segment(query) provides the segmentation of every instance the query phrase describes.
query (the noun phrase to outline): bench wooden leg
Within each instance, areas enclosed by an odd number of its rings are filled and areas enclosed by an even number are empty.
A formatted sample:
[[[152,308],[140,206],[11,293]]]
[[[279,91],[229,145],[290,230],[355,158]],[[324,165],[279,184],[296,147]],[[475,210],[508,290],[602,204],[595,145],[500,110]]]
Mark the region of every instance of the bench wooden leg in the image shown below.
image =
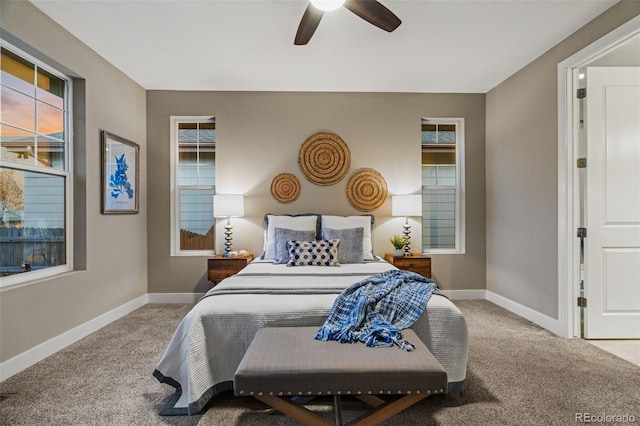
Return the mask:
[[[352,395],[356,398],[367,404],[372,407],[377,407],[385,403],[386,402],[382,399],[376,396],[372,395]]]
[[[346,425],[351,426],[371,426],[376,425],[402,411],[430,395],[428,394],[412,394],[390,401],[386,402],[379,397],[366,395],[355,397],[376,408],[351,421]],[[323,426],[334,425],[334,423],[314,413],[303,406],[277,396],[253,396],[261,401],[286,415],[306,425],[313,426]],[[337,423],[339,426],[342,420],[337,410]],[[340,404],[339,398],[335,403]],[[336,404],[336,410],[340,407]]]
[[[363,415],[348,423],[348,425],[359,426],[363,426],[376,425],[400,412],[421,400],[429,396],[429,394],[412,394],[410,395],[406,395],[398,399],[379,405],[371,411]]]
[[[316,426],[316,425],[321,426],[334,425],[334,423],[325,419],[302,406],[291,402],[288,400],[275,396],[264,396],[266,395],[258,396],[254,395],[255,398],[276,409],[286,415],[297,420],[305,425]]]

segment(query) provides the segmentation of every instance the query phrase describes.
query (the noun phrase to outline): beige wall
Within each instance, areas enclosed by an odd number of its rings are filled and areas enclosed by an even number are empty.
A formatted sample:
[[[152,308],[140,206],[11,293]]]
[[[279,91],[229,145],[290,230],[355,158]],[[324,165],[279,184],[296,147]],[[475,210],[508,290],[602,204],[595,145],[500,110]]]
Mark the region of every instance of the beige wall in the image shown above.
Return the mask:
[[[0,293],[0,363],[138,297],[147,293],[146,184],[146,99],[144,90],[52,21],[27,1],[4,1],[0,2],[0,27],[32,48],[69,69],[79,78],[84,79],[86,112],[83,123],[76,123],[85,133],[74,135],[80,157],[75,159],[77,166],[77,208],[79,260],[84,269],[40,282]],[[136,215],[100,215],[100,128],[141,144],[140,178],[140,213]]]
[[[640,2],[623,0],[489,92],[486,97],[487,136],[486,141],[486,223],[487,289],[554,319],[558,317],[557,243],[558,183],[557,153],[558,147],[557,66],[560,62],[640,13]]]
[[[241,193],[246,195],[245,218],[233,220],[234,248],[244,248],[260,255],[263,239],[263,215],[268,212],[277,213],[317,212],[342,215],[362,214],[350,205],[346,196],[347,177],[360,167],[370,167],[379,171],[387,182],[389,194],[419,193],[421,184],[420,121],[421,117],[464,117],[466,121],[466,254],[433,256],[433,274],[444,289],[485,289],[485,283],[485,195],[484,182],[485,94],[294,93],[270,92],[195,92],[149,91],[147,95],[147,129],[149,149],[149,197],[148,242],[149,292],[201,292],[207,289],[205,257],[170,257],[170,183],[169,178],[170,116],[215,116],[217,125],[217,193]],[[319,131],[333,132],[342,137],[351,150],[351,167],[345,179],[332,186],[318,186],[306,180],[297,163],[299,148],[306,138]],[[387,236],[402,231],[403,218],[391,218],[391,203],[389,199],[375,211],[374,252],[381,255],[392,250]],[[270,195],[270,183],[274,176],[284,172],[294,173],[302,183],[300,197],[292,204],[279,204]],[[420,241],[420,224],[414,220],[412,228],[413,241]],[[216,247],[219,253],[223,247],[222,233],[218,227]]]

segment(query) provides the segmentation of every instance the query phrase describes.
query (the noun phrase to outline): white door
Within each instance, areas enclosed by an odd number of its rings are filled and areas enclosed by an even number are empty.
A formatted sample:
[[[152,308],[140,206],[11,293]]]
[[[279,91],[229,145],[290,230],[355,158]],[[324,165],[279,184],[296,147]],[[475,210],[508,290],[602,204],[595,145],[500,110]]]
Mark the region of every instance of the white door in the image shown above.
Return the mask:
[[[587,138],[586,199],[585,221],[588,235],[585,241],[585,296],[587,300],[584,321],[584,338],[640,338],[640,68],[609,68],[589,67],[587,71],[587,94],[586,98]]]

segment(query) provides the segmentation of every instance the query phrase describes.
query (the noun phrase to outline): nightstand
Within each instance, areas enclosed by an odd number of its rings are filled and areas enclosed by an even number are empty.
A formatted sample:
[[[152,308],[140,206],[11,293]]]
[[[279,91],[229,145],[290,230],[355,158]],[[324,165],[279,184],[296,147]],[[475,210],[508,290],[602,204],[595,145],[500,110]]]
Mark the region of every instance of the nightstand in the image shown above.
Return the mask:
[[[253,260],[254,256],[250,255],[242,257],[238,257],[230,258],[218,255],[207,258],[207,268],[208,280],[213,282],[215,284],[223,279],[231,276],[237,273],[244,268],[247,264]]]
[[[400,269],[406,270],[417,273],[427,278],[431,279],[431,258],[420,254],[415,254],[407,256],[399,256],[397,257],[390,253],[386,253],[385,256],[385,260]]]

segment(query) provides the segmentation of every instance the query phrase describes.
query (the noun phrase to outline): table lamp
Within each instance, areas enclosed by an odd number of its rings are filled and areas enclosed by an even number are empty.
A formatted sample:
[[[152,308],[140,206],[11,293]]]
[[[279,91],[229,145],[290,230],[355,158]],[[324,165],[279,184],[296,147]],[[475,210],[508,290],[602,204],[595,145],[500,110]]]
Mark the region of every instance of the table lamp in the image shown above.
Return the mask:
[[[230,251],[232,246],[232,227],[230,224],[230,217],[244,217],[244,195],[214,195],[213,203],[214,211],[214,217],[219,218],[227,217],[227,223],[225,226],[225,250],[224,257],[228,257]]]
[[[404,251],[405,255],[411,255],[410,246],[410,226],[407,219],[411,216],[422,216],[422,195],[397,195],[392,197],[392,216],[401,216],[405,217],[404,231],[403,232],[405,239]]]

